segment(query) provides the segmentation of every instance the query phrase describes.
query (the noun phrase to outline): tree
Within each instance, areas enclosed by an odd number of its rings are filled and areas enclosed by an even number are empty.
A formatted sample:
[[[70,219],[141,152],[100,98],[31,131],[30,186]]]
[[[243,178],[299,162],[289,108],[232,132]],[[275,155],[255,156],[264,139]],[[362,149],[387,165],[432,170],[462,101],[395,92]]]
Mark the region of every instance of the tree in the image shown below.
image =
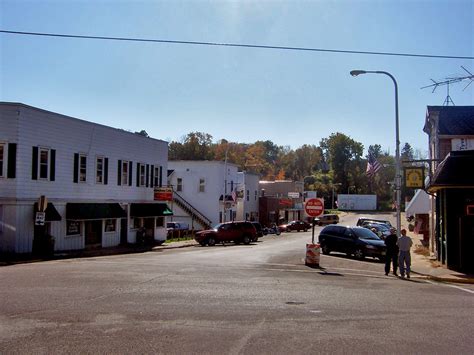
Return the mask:
[[[181,142],[171,142],[169,146],[169,160],[213,160],[213,153],[211,148],[212,144],[212,137],[210,134],[199,132],[191,132],[186,136],[182,138]]]

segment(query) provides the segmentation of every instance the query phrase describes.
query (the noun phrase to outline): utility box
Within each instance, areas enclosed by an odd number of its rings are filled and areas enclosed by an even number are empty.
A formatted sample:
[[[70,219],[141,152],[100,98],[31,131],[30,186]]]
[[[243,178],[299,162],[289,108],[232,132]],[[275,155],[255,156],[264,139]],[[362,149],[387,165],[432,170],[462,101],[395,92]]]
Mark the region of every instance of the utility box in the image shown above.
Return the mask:
[[[338,194],[338,209],[343,210],[349,210],[347,211],[356,210],[371,211],[377,209],[377,195],[370,195],[348,194]]]

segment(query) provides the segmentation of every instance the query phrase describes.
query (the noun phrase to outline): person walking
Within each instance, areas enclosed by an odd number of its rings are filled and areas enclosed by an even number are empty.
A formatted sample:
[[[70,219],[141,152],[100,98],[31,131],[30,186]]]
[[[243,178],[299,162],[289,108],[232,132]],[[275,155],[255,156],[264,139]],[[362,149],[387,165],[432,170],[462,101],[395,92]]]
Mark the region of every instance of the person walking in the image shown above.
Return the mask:
[[[385,275],[389,276],[388,275],[390,271],[390,266],[392,262],[393,265],[393,274],[398,277],[397,271],[398,265],[399,249],[397,245],[398,238],[396,232],[396,228],[390,228],[390,235],[387,236],[384,241],[386,246],[385,269]]]
[[[406,235],[406,230],[402,228],[401,233],[401,237],[397,241],[397,245],[399,249],[399,262],[400,274],[402,278],[405,277],[405,272],[408,279],[410,277],[411,257],[410,253],[410,249],[413,244],[411,238]]]

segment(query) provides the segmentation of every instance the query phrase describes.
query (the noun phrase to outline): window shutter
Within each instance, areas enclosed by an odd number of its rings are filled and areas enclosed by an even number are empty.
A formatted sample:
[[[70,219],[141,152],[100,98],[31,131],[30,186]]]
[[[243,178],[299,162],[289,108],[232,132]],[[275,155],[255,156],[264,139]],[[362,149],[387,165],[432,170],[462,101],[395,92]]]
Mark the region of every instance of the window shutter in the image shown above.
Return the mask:
[[[117,185],[121,185],[122,165],[122,160],[118,160],[118,167],[117,172],[118,170],[117,181]]]
[[[131,160],[129,163],[129,184],[127,185],[132,186],[132,179],[133,163]]]
[[[104,168],[103,166],[104,172],[104,184],[107,185],[108,183],[108,158],[105,158],[104,161]]]
[[[73,181],[74,183],[78,183],[78,179],[79,161],[79,154],[77,153],[74,154],[74,158]]]
[[[146,164],[146,187],[150,186],[149,185],[149,166],[150,168],[149,164]]]
[[[136,186],[139,187],[140,185],[140,168],[141,164],[139,163],[137,163],[136,166],[137,166],[136,169]]]
[[[154,187],[154,165],[151,165],[151,172],[150,187]]]
[[[35,147],[35,145],[32,149],[32,178],[33,180],[37,180],[38,178],[38,147]]]
[[[160,166],[159,171],[159,187],[162,187],[162,170],[163,170],[162,166]]]
[[[9,143],[8,146],[8,157],[7,174],[7,178],[15,178],[16,176],[16,150],[17,146],[16,143]]]
[[[51,159],[50,172],[50,181],[55,181],[55,165],[56,151],[55,149],[51,149],[50,154]]]

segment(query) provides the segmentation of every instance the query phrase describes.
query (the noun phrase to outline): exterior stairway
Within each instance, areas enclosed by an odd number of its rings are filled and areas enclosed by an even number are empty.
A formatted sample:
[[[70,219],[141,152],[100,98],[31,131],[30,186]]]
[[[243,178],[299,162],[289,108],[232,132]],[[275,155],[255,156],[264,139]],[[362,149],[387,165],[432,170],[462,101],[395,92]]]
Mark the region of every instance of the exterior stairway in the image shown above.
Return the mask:
[[[201,225],[205,229],[210,229],[212,226],[212,221],[205,216],[198,210],[194,207],[175,191],[173,191],[173,202],[178,206],[185,212],[195,221]]]

